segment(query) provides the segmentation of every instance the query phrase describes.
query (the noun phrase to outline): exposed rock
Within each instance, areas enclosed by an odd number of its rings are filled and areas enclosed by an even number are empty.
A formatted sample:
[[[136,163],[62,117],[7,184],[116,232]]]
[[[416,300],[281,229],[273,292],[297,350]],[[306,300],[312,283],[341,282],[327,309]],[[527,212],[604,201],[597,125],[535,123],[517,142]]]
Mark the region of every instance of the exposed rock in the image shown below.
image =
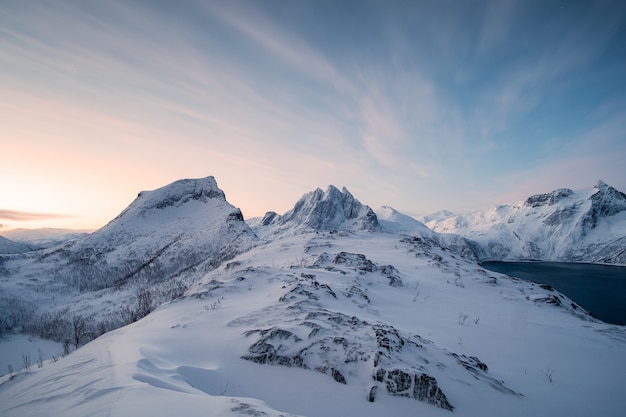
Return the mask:
[[[345,252],[340,252],[342,253],[337,254],[333,260],[333,263],[339,265],[357,269],[361,271],[368,272],[373,272],[378,270],[378,266],[373,262],[365,257],[365,255]]]
[[[368,401],[370,402],[374,402],[378,386],[372,386],[369,392],[368,397]]]
[[[573,191],[570,189],[563,188],[565,189],[558,189],[550,193],[534,195],[527,198],[527,199],[524,203],[524,205],[536,208],[545,205],[552,205],[560,201],[573,195]]]
[[[402,287],[403,283],[401,279],[398,274],[399,272],[394,266],[390,265],[387,265],[380,267],[381,274],[387,277],[389,281],[389,285],[395,287]]]

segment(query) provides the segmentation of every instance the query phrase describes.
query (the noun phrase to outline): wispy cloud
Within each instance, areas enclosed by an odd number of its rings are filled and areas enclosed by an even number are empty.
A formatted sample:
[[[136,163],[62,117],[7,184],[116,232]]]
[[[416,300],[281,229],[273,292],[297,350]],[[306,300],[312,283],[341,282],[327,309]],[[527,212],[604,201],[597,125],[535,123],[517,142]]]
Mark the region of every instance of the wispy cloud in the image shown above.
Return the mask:
[[[56,173],[50,184],[66,182],[79,171],[81,185],[112,183],[106,192],[154,187],[181,177],[215,175],[246,212],[289,206],[306,189],[331,183],[364,190],[361,199],[406,206],[422,204],[418,196],[448,188],[454,205],[471,200],[481,187],[499,186],[497,178],[533,177],[532,167],[563,161],[563,171],[586,153],[569,148],[583,147],[553,126],[580,123],[569,131],[579,135],[601,124],[568,114],[567,107],[577,103],[572,92],[614,40],[624,17],[624,5],[607,14],[606,3],[566,5],[564,11],[538,3],[486,0],[470,4],[441,2],[405,2],[382,6],[368,2],[331,24],[306,20],[325,13],[316,2],[281,7],[278,14],[270,2],[180,2],[173,11],[167,3],[87,2],[25,2],[10,4],[0,12],[0,112],[3,116],[2,145],[24,159],[6,163],[2,181],[19,179],[26,172]],[[531,130],[526,119],[536,114],[552,119]],[[617,130],[608,127],[594,131],[605,139]],[[267,192],[267,183],[290,192]],[[26,212],[41,207],[35,203],[24,206]],[[19,186],[11,192],[19,198]],[[62,210],[51,205],[50,212]]]
[[[30,221],[47,220],[56,219],[76,217],[71,215],[54,213],[39,213],[29,212],[10,210],[0,209],[0,219],[14,221],[23,222]]]

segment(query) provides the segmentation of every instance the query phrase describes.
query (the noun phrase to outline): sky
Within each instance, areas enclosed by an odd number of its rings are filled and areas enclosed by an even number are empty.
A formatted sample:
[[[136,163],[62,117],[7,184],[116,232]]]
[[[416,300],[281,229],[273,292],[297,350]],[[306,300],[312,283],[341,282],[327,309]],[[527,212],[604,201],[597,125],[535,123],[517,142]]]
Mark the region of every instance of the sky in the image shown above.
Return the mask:
[[[414,217],[445,209],[458,213],[480,210],[558,188],[588,189],[601,180],[626,192],[626,1],[446,1],[304,1],[300,0],[212,1],[66,1],[0,1],[0,231],[24,227],[100,228],[131,203],[139,191],[159,188],[178,179],[214,176],[230,203],[240,208],[246,218],[289,210],[304,193],[331,185],[348,188],[357,199],[374,208],[385,204]]]

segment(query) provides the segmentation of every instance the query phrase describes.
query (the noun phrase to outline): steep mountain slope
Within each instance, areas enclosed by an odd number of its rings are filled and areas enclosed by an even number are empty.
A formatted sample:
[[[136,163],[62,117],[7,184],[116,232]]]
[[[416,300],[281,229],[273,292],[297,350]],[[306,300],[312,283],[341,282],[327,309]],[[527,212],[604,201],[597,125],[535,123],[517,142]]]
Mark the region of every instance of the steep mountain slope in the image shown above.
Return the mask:
[[[626,404],[621,392],[626,376],[619,365],[626,360],[626,335],[622,327],[596,322],[570,300],[555,291],[483,270],[474,263],[424,241],[382,232],[307,232],[283,235],[240,255],[209,273],[191,288],[183,299],[164,305],[141,321],[107,334],[53,364],[18,374],[0,385],[0,414],[7,417],[25,415],[124,416],[138,413],[154,415],[274,416],[295,414],[309,416],[451,415],[468,416],[501,415],[519,416],[536,415],[619,415]]]
[[[244,221],[240,211],[228,203],[212,176],[207,178],[180,180],[156,190],[143,192],[118,216],[101,229],[80,239],[66,242],[60,246],[26,254],[1,257],[0,262],[3,279],[0,285],[0,299],[4,303],[21,306],[22,323],[17,323],[12,319],[8,325],[0,314],[0,333],[12,327],[22,327],[45,337],[60,338],[58,330],[52,335],[45,333],[59,321],[65,323],[75,315],[92,318],[91,327],[99,327],[98,333],[137,318],[134,310],[139,289],[145,289],[151,305],[171,299],[181,294],[193,280],[239,253],[246,251],[258,243],[258,239]],[[146,312],[152,307],[148,305],[141,308]],[[123,318],[120,309],[126,309]]]
[[[568,189],[559,189],[550,193],[534,195],[520,203],[496,206],[486,211],[451,217],[441,221],[434,221],[427,224],[436,232],[454,233],[475,241],[480,249],[479,255],[482,260],[535,260],[581,262],[597,262],[626,264],[626,195],[600,181],[591,190],[575,191]]]

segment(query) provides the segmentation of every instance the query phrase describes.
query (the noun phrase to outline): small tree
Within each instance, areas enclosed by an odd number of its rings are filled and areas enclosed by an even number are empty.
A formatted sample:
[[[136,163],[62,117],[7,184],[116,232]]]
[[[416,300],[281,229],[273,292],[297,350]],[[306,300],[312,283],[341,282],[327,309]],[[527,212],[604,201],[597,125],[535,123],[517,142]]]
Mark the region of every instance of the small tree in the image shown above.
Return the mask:
[[[64,338],[63,343],[63,357],[69,355],[70,351],[70,339],[68,338]]]
[[[81,342],[86,338],[87,334],[87,323],[86,319],[82,316],[74,316],[72,322],[73,336],[73,340],[76,350],[82,344]]]
[[[547,369],[543,369],[542,372],[544,375],[548,380],[551,384],[553,381],[553,375],[555,371],[555,369],[549,368],[545,368]]]
[[[43,352],[40,347],[38,350],[38,357],[37,362],[38,368],[42,368],[43,366],[44,356]]]
[[[150,290],[146,288],[139,288],[137,295],[137,309],[136,314],[137,320],[146,316],[153,311],[154,307],[153,305],[154,303],[152,294]]]
[[[23,369],[25,370],[29,370],[31,365],[31,357],[30,353],[22,353],[22,361]]]

